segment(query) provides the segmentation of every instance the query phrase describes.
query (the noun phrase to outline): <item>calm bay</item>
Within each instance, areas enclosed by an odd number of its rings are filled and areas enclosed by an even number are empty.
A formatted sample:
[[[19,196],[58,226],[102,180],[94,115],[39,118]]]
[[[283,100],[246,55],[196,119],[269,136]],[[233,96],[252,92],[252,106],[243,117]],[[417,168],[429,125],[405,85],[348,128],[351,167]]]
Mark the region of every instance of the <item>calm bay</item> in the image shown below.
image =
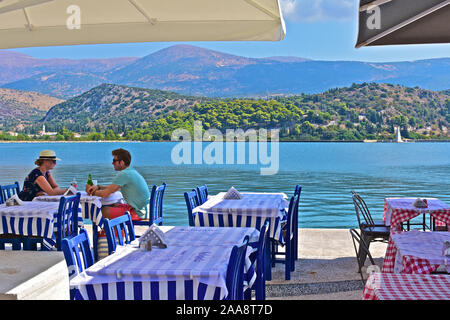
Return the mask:
[[[225,143],[223,149],[223,164],[208,164],[204,161],[198,164],[174,164],[172,153],[178,142],[74,142],[70,143],[0,143],[0,184],[8,184],[18,180],[22,188],[25,176],[35,167],[34,162],[42,149],[53,149],[60,159],[52,173],[60,186],[65,187],[75,178],[80,186],[84,186],[89,172],[101,185],[110,183],[116,173],[113,169],[111,151],[118,148],[125,148],[132,153],[132,166],[144,176],[150,188],[154,184],[167,183],[164,201],[164,225],[188,225],[187,214],[183,193],[206,183],[211,194],[226,191],[233,185],[238,191],[271,192],[283,192],[291,196],[297,183],[303,186],[299,210],[299,228],[348,228],[357,226],[350,190],[355,190],[361,194],[370,208],[374,217],[378,219],[382,218],[385,197],[436,197],[450,204],[450,142],[396,143],[373,143],[279,142],[279,158],[274,156],[270,144],[267,146],[269,159],[273,162],[277,162],[278,172],[272,175],[261,175],[260,169],[269,166],[259,157],[256,164],[250,164],[251,143],[245,143],[245,162],[237,165],[238,143],[234,143],[234,163],[225,164],[226,154]],[[192,146],[191,163],[194,163],[195,150]],[[204,153],[209,144],[204,142],[201,149]]]

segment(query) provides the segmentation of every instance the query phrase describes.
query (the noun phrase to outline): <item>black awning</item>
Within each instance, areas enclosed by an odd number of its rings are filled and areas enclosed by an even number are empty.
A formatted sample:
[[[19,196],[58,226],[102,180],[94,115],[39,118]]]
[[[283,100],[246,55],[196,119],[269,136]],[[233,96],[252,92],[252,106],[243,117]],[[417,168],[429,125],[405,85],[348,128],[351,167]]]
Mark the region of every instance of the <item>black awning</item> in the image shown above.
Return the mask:
[[[359,15],[359,29],[356,47],[367,46],[387,45],[416,44],[450,43],[450,0],[360,0]]]

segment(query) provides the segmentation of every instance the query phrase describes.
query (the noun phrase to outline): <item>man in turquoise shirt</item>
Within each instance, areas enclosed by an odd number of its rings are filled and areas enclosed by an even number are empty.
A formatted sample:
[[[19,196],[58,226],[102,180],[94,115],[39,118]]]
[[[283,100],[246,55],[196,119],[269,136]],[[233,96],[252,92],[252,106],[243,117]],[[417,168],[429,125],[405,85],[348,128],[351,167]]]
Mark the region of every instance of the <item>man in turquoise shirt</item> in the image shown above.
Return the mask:
[[[133,220],[139,220],[147,216],[148,216],[148,206],[150,197],[150,193],[145,179],[134,169],[130,167],[131,159],[131,154],[126,150],[121,148],[112,151],[114,169],[119,172],[113,180],[112,184],[108,186],[92,186],[86,185],[86,190],[88,194],[106,198],[116,191],[120,190],[126,202],[125,204],[117,204],[102,207],[102,215],[104,218],[113,219],[124,214],[128,210]]]

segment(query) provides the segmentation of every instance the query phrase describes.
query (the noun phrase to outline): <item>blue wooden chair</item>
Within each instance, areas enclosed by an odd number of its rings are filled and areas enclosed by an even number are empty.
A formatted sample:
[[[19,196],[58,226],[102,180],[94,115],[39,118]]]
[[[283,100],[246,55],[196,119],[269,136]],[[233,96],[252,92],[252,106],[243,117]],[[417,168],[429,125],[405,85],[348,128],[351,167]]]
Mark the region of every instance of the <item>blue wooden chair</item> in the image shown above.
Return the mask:
[[[294,196],[301,193],[302,187],[301,185],[296,185],[294,192]]]
[[[15,194],[18,194],[20,191],[20,187],[19,182],[16,181],[14,184],[6,185],[0,185],[0,204],[6,203],[5,202],[5,201]]]
[[[283,236],[285,243],[281,244],[277,241],[272,239],[272,266],[279,262],[285,264],[285,280],[290,280],[290,272],[295,270],[294,250],[296,247],[294,243],[296,241],[295,237],[294,226],[298,224],[294,222],[294,218],[296,215],[296,206],[298,202],[299,195],[290,198],[289,207],[286,222],[282,228]],[[278,245],[282,245],[285,247],[285,251],[283,252],[278,251]],[[276,257],[278,256],[284,256],[283,259]]]
[[[164,194],[166,186],[166,183],[161,184],[163,185],[157,187],[153,185],[150,201],[150,218],[149,225],[155,224],[158,225],[162,225],[163,223],[163,202]]]
[[[265,291],[265,272],[266,260],[265,251],[267,239],[268,238],[267,233],[271,220],[267,219],[263,225],[260,229],[259,240],[255,243],[250,243],[248,244],[258,250],[250,255],[251,262],[256,261],[256,280],[252,287],[246,290],[244,293],[245,300],[251,300],[251,294],[253,289],[255,292],[255,296],[256,300],[265,300],[266,296]]]
[[[0,235],[0,250],[5,250],[7,244],[11,244],[12,250],[22,250],[23,242],[23,237],[18,235]],[[20,193],[20,187],[18,181],[13,184],[7,185],[0,185],[0,204],[3,204],[9,198],[13,195]]]
[[[294,260],[298,260],[298,212],[299,200],[301,195],[302,187],[301,185],[296,185],[295,191],[294,192],[294,196],[298,195],[297,202],[295,206],[295,216],[293,219],[294,227],[293,225],[294,235],[294,244],[295,248],[293,249],[294,251]]]
[[[199,187],[195,187],[197,188],[192,190],[195,191],[196,191],[199,205],[200,205],[206,202],[208,197],[208,189],[206,184],[204,185]]]
[[[187,208],[188,216],[189,226],[194,226],[194,219],[192,211],[195,207],[199,206],[197,195],[198,194],[194,191],[190,191],[192,192],[185,192],[184,195],[185,200]]]
[[[79,234],[71,236],[67,238],[62,239],[62,248],[68,269],[69,273],[69,280],[71,279],[89,267],[94,264],[94,258],[90,243],[88,232],[85,229],[81,228]],[[75,291],[73,288],[70,292],[70,299],[74,300],[75,295]]]
[[[249,238],[247,235],[244,239],[243,243],[238,246],[234,246],[231,253],[227,269],[226,282],[228,293],[226,300],[243,300],[244,294],[243,290],[244,272],[245,259]]]
[[[62,239],[78,234],[78,212],[81,194],[79,191],[76,195],[65,197],[64,196],[60,198],[59,207],[56,219],[56,246],[58,251],[62,251],[61,247]],[[37,238],[36,241],[40,241]]]
[[[149,205],[149,218],[140,220],[133,220],[133,225],[147,225],[149,226],[153,224],[159,225],[163,225],[163,204],[164,194],[166,186],[166,183],[163,183],[161,186],[153,185],[150,198]]]
[[[106,218],[104,220],[104,228],[107,240],[108,246],[108,254],[113,253],[116,249],[117,244],[122,245],[131,243],[136,238],[133,224],[130,213],[126,211],[126,214],[110,220]]]

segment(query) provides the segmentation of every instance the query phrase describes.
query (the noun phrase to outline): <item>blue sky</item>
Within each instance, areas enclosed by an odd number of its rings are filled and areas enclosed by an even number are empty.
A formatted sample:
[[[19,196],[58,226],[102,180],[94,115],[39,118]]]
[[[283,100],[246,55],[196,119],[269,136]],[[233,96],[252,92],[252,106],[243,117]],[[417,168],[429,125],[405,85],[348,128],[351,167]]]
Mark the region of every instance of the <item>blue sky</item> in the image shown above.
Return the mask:
[[[450,44],[412,45],[354,48],[357,36],[357,6],[358,0],[280,0],[281,5],[286,24],[287,33],[284,40],[277,42],[189,42],[189,44],[224,52],[248,57],[293,56],[302,57],[317,60],[343,60],[380,62],[393,61],[405,61],[446,57],[450,57]],[[117,44],[71,46],[59,47],[14,49],[27,54],[41,58],[104,58],[129,56],[140,57],[147,55],[166,47],[180,43],[168,42],[151,43]]]

